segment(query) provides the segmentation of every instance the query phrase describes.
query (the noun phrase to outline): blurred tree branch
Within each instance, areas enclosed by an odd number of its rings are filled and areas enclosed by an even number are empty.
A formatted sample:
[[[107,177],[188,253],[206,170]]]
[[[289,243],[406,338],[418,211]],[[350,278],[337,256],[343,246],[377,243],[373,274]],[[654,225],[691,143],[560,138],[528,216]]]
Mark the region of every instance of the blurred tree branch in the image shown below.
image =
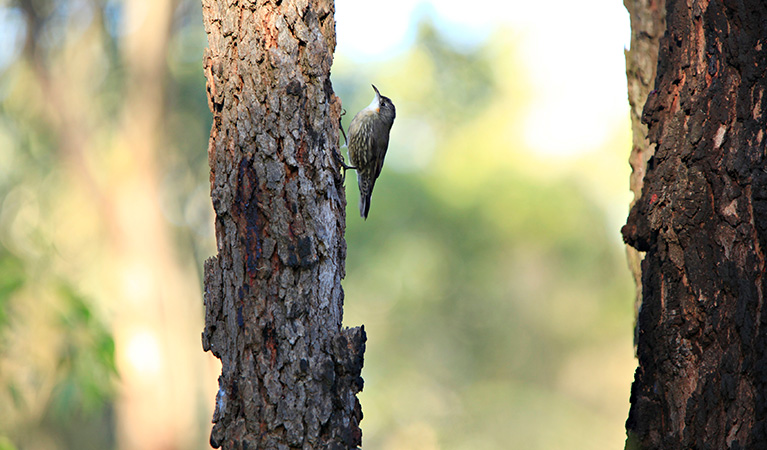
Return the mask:
[[[198,405],[195,383],[205,376],[206,363],[202,356],[192,351],[200,324],[199,288],[188,280],[195,279],[193,263],[180,264],[171,233],[160,205],[162,170],[157,167],[161,149],[167,148],[167,108],[168,49],[176,1],[121,1],[109,20],[121,23],[118,37],[106,27],[105,2],[93,1],[83,3],[19,0],[27,25],[23,55],[35,80],[30,92],[38,89],[40,98],[30,97],[38,127],[49,129],[53,161],[63,161],[64,177],[88,196],[88,201],[67,213],[95,219],[91,226],[99,232],[92,240],[105,239],[107,256],[101,298],[114,313],[111,322],[120,377],[117,410],[118,442],[122,449],[185,448],[200,438],[189,429],[196,429]],[[105,98],[118,98],[115,109],[104,106]],[[118,83],[104,82],[118,78]]]
[[[75,175],[74,179],[79,180],[104,214],[109,223],[113,223],[105,194],[97,182],[86,159],[85,153],[91,146],[90,137],[94,129],[89,125],[89,108],[94,106],[80,89],[77,80],[72,79],[66,58],[41,47],[46,24],[51,21],[56,3],[45,0],[17,0],[26,19],[27,29],[23,53],[31,68],[44,99],[42,118],[56,135],[57,149]],[[47,41],[49,45],[61,46],[72,45],[64,35],[58,36],[48,36]],[[91,21],[89,32],[104,34],[103,21]],[[90,7],[100,11],[102,2],[92,1]],[[88,60],[84,66],[89,67],[93,62]]]

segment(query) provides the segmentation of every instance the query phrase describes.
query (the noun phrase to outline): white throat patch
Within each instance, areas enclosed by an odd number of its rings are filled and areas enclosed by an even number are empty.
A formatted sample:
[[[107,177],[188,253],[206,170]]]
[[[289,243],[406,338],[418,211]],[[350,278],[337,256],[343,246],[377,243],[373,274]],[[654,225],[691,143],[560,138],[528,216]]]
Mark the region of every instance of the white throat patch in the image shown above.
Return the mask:
[[[371,110],[377,111],[380,107],[379,97],[375,94],[373,101],[368,105],[366,109]]]

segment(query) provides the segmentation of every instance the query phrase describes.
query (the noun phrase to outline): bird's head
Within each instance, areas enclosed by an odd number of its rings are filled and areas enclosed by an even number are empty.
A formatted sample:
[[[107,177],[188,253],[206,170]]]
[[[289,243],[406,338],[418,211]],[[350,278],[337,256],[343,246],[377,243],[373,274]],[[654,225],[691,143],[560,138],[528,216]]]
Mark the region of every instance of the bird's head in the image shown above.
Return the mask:
[[[373,101],[369,107],[374,110],[387,120],[393,122],[396,115],[396,110],[392,102],[388,97],[382,96],[378,90],[375,85],[371,85],[375,92],[375,97]]]

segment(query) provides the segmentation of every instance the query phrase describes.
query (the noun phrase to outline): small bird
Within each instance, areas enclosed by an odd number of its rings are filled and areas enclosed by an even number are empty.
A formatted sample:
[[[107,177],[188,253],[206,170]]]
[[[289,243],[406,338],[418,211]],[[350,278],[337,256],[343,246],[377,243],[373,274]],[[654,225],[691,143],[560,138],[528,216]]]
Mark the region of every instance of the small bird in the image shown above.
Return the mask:
[[[369,106],[363,109],[354,116],[349,127],[349,136],[348,149],[350,161],[357,172],[358,183],[360,195],[359,208],[361,217],[366,219],[369,213],[371,196],[374,185],[381,172],[389,141],[389,134],[395,118],[395,107],[390,99],[381,95],[376,87],[372,85],[375,92],[375,97]]]

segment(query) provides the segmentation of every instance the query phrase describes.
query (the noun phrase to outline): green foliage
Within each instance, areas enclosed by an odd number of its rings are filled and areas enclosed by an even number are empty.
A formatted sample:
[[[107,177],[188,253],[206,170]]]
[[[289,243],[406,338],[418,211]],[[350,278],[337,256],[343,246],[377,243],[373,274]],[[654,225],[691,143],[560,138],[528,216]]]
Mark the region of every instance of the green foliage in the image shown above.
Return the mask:
[[[83,439],[76,430],[87,429],[97,422],[105,431],[109,430],[108,423],[101,423],[109,409],[109,402],[113,395],[117,373],[115,365],[115,348],[111,333],[93,309],[92,301],[83,297],[69,283],[39,277],[32,280],[21,267],[13,291],[2,299],[5,322],[0,330],[3,344],[0,348],[0,414],[5,418],[0,425],[0,432],[21,443],[31,435],[39,437],[58,435],[60,439],[70,434],[73,439],[65,438],[68,446]],[[106,436],[101,445],[113,439]],[[95,434],[86,442],[94,443]]]
[[[74,409],[81,409],[86,412],[96,411],[104,405],[104,401],[112,396],[114,388],[113,383],[117,373],[114,356],[115,348],[113,339],[110,332],[100,320],[94,316],[90,302],[76,293],[72,287],[65,284],[60,286],[59,291],[64,304],[64,309],[60,311],[58,319],[62,341],[57,353],[57,367],[62,375],[53,393],[51,408],[52,413],[64,417]]]
[[[16,450],[17,448],[7,437],[0,435],[0,450]]]
[[[25,275],[21,260],[10,253],[0,245],[0,273],[2,273],[2,277],[0,277],[0,337],[2,334],[2,330],[7,326],[9,318],[9,308],[12,296],[23,284],[25,280]],[[0,351],[2,351],[3,344],[3,340],[0,338]]]
[[[432,117],[448,127],[465,123],[466,119],[477,115],[497,91],[492,69],[493,61],[488,51],[461,51],[447,44],[429,19],[424,19],[418,26],[416,51],[424,53],[433,64],[434,68],[431,88],[425,94],[439,103],[439,108],[435,109],[430,108],[434,102],[423,102],[417,114]]]

